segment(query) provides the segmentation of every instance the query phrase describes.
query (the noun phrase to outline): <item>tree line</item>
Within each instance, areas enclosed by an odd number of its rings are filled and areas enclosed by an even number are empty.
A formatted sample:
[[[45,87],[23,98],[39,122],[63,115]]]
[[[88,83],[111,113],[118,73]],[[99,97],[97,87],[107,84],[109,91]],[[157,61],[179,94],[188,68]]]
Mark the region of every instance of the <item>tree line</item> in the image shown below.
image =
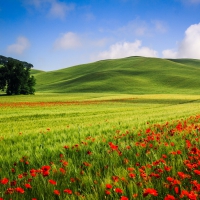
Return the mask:
[[[0,56],[0,90],[5,91],[7,95],[29,94],[34,94],[35,90],[34,87],[36,83],[35,77],[30,75],[31,67],[32,69],[33,65],[29,63],[20,61],[16,59],[4,57],[5,56]]]

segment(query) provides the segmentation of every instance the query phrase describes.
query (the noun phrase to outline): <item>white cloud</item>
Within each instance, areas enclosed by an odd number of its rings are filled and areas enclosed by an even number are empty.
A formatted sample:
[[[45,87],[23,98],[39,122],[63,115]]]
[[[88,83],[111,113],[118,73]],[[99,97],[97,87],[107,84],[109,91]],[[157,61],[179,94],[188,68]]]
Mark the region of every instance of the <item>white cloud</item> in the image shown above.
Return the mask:
[[[64,50],[77,48],[81,46],[81,42],[80,39],[77,34],[76,34],[72,32],[69,32],[62,35],[62,36],[57,39],[56,40],[54,44],[54,49],[57,50]]]
[[[154,50],[147,47],[142,46],[140,40],[136,40],[136,41],[132,43],[128,42],[118,43],[111,45],[108,51],[105,51],[98,54],[97,57],[94,57],[93,60],[110,59],[120,58],[132,56],[140,56],[153,57],[157,57],[157,52]]]
[[[159,33],[163,33],[167,32],[167,28],[166,23],[160,20],[150,20],[152,21],[147,20],[143,20],[137,17],[136,19],[130,21],[126,24],[118,28],[114,29],[104,29],[102,28],[98,31],[103,32],[107,32],[118,35],[123,36],[125,39],[128,35],[129,38],[134,36],[139,37],[151,37],[158,34]]]
[[[27,50],[29,48],[30,44],[29,40],[25,37],[21,37],[23,36],[19,37],[18,36],[16,43],[8,46],[7,48],[7,52],[10,53],[19,54],[23,54],[25,50]]]
[[[190,26],[185,32],[185,36],[183,40],[179,43],[177,50],[169,49],[163,51],[162,53],[164,58],[193,58],[200,59],[200,22],[199,24],[195,24]]]
[[[50,16],[52,16],[57,18],[57,17],[61,19],[64,19],[67,13],[75,8],[74,7],[73,5],[68,5],[62,2],[56,1],[52,1],[51,4],[51,8],[49,12]]]
[[[25,5],[29,5],[33,6],[38,10],[45,12],[47,12],[48,16],[50,16],[56,18],[64,19],[68,13],[70,11],[74,9],[74,5],[72,4],[67,4],[58,0],[24,0],[25,4]]]
[[[177,58],[177,52],[173,49],[166,49],[168,50],[163,50],[162,53],[163,57],[166,58]]]

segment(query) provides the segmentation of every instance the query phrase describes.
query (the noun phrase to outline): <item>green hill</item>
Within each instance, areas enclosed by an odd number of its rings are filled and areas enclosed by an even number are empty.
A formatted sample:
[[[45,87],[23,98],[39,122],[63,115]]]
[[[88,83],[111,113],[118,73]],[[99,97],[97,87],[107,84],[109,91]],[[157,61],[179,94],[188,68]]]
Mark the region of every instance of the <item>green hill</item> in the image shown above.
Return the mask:
[[[35,77],[36,74],[44,72],[45,71],[35,69],[31,69],[31,75],[34,75]]]
[[[36,92],[55,92],[66,93],[89,92],[100,92],[121,93],[140,94],[163,93],[175,93],[200,94],[200,81],[199,77],[200,73],[200,60],[190,59],[171,59],[149,58],[135,56],[137,57],[131,57],[120,59],[98,61],[93,63],[85,64],[49,72],[42,72],[38,71],[33,73],[37,81],[36,88]]]

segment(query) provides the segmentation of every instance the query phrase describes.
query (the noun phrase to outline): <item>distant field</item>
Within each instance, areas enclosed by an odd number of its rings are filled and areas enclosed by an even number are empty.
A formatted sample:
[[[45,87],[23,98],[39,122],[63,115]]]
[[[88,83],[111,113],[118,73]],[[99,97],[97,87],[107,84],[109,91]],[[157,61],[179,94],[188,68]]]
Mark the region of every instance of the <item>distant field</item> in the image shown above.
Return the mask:
[[[13,133],[24,132],[35,132],[49,127],[56,130],[69,124],[73,125],[80,124],[86,126],[90,123],[98,123],[106,118],[111,122],[117,123],[122,121],[138,126],[149,120],[153,122],[160,122],[191,115],[192,114],[197,114],[200,103],[200,95],[171,95],[167,94],[153,95],[128,95],[99,94],[92,93],[80,94],[40,94],[25,96],[0,96],[1,122],[1,132],[4,136]]]

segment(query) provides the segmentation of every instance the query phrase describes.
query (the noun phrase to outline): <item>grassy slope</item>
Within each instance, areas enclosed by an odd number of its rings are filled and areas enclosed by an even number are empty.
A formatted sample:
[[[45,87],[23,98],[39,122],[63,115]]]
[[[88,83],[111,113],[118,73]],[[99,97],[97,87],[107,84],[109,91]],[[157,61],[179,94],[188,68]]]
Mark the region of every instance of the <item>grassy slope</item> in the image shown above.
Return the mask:
[[[45,71],[35,69],[31,69],[31,75],[36,75],[36,74],[44,72]]]
[[[129,57],[129,58],[110,60],[105,60],[87,64],[72,67],[55,71],[38,73],[34,75],[37,81],[36,90],[38,92],[86,92],[101,92],[124,93],[140,94],[157,93],[178,93],[199,94],[200,80],[198,76],[200,73],[200,60],[184,59],[163,59],[139,57]]]

